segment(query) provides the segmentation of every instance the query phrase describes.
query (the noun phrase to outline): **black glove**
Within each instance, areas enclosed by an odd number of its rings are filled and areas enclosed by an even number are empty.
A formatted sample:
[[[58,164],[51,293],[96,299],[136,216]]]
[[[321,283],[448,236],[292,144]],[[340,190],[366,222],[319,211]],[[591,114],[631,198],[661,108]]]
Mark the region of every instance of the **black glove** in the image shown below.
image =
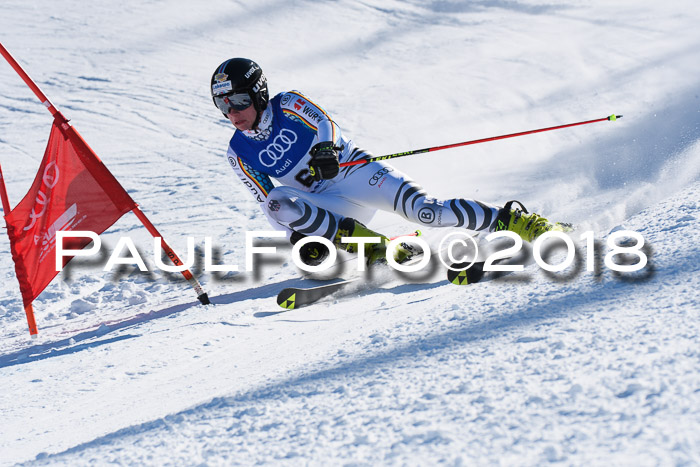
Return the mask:
[[[332,142],[320,142],[313,147],[310,152],[311,158],[309,162],[310,169],[310,173],[314,178],[315,182],[324,179],[331,179],[338,175],[339,171],[339,164],[337,152],[339,148],[335,147]]]

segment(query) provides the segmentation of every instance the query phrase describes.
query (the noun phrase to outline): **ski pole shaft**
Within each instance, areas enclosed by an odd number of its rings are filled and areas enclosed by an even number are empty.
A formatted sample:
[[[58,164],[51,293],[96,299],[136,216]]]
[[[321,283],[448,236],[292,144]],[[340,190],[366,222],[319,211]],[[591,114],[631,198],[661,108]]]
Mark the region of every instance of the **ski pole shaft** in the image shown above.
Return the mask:
[[[395,236],[390,238],[390,240],[394,240],[401,237],[408,237],[415,236],[417,237],[422,235],[422,232],[419,230],[417,230],[411,233]]]
[[[376,161],[391,159],[447,149],[476,144],[503,139],[510,138],[559,129],[576,126],[605,121],[614,121],[623,116],[614,114],[607,117],[573,123],[515,133],[497,136],[457,143],[414,150],[392,154],[345,162],[338,164],[342,167],[365,164]]]

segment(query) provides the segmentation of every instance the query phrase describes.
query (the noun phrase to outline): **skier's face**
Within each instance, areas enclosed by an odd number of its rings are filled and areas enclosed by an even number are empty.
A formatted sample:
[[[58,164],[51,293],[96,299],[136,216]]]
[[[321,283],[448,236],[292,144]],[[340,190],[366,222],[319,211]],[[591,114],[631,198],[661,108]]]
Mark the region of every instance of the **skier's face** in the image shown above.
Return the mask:
[[[233,125],[239,130],[251,130],[256,119],[257,113],[254,106],[250,105],[249,107],[243,110],[236,110],[231,108],[227,116]]]

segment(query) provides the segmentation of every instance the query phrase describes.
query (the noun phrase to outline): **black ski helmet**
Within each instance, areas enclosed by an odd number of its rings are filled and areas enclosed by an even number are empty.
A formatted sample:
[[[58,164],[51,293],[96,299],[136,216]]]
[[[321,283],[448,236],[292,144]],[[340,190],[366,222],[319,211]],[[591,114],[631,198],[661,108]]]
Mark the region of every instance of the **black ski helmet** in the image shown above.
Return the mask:
[[[249,95],[258,114],[258,118],[255,123],[254,128],[259,122],[260,114],[266,109],[269,99],[267,80],[260,67],[257,63],[249,59],[243,58],[232,58],[219,65],[213,74],[211,80],[211,90],[212,98],[234,94],[245,93]]]

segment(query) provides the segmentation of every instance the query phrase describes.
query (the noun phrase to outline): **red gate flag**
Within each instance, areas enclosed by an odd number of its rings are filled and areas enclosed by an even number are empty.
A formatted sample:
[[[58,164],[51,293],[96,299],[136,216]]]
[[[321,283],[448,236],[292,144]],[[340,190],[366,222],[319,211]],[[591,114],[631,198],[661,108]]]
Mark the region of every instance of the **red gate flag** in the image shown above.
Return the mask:
[[[91,231],[100,234],[110,227],[124,214],[138,206],[75,130],[63,120],[57,117],[53,123],[47,147],[36,177],[28,193],[9,214],[5,215],[12,254],[25,308],[37,297],[58,273],[55,265],[56,232],[76,230]],[[77,237],[68,239],[64,248],[81,249],[91,242],[89,238]]]
[[[102,163],[99,158],[21,67],[0,42],[0,53],[8,62],[55,118],[45,155],[31,189],[22,201],[10,212],[9,202],[0,170],[0,196],[9,234],[12,254],[23,299],[31,337],[36,337],[37,330],[31,303],[57,274],[55,261],[49,261],[55,249],[56,232],[73,230],[90,231],[100,234],[131,209],[153,237],[159,238],[161,247],[175,265],[183,265],[181,260],[138,206]],[[211,304],[208,295],[187,268],[180,272],[194,289],[200,302],[204,305]],[[76,250],[84,248],[89,242],[85,237],[80,240],[73,239],[63,248]]]

